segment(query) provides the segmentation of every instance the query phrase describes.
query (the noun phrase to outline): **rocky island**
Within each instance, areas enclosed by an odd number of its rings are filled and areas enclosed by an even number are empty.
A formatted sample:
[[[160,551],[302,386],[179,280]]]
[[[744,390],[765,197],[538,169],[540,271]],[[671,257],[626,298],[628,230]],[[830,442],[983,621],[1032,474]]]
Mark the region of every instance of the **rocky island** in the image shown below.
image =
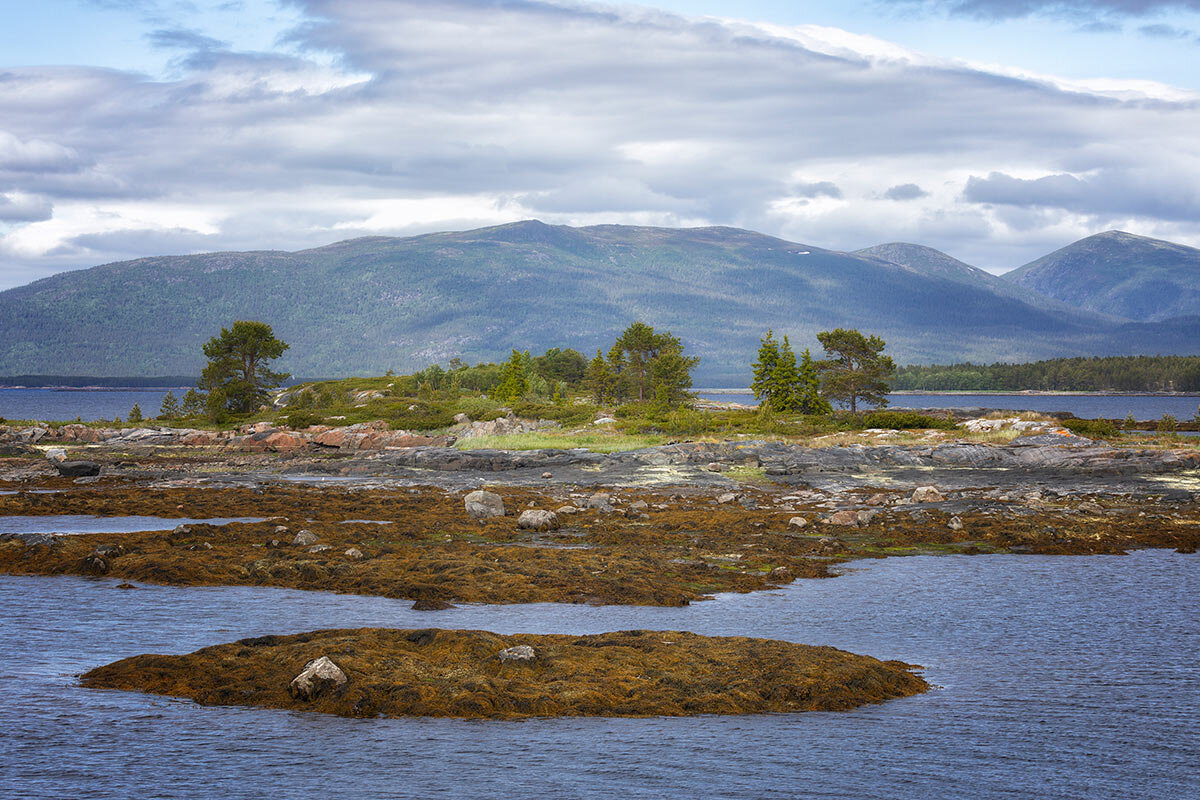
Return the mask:
[[[842,710],[925,692],[930,686],[907,664],[855,655],[831,648],[741,637],[709,637],[678,631],[626,631],[587,636],[527,635],[502,636],[484,631],[360,629],[319,631],[289,636],[267,636],[210,647],[185,656],[142,655],[92,670],[81,678],[84,686],[186,697],[204,705],[237,704],[329,713],[352,717],[411,716],[510,719],[528,717],[587,716],[634,717]]]

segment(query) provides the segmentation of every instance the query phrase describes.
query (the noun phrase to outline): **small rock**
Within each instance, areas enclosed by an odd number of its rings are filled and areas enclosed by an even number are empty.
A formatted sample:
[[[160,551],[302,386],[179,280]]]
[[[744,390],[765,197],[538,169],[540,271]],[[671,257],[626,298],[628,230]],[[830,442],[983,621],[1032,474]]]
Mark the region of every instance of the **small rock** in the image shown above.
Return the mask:
[[[823,537],[817,542],[823,552],[839,552],[845,549],[845,545],[839,540],[833,537]]]
[[[293,539],[292,544],[299,546],[307,546],[315,544],[317,541],[318,537],[309,530],[302,530],[297,533]]]
[[[345,551],[344,555],[352,560],[361,560],[365,557],[362,551],[356,548],[350,548]]]
[[[642,500],[637,500],[630,504],[630,508],[637,511],[642,511],[648,509],[649,505],[646,501]]]
[[[717,504],[726,504],[734,502],[738,499],[738,495],[734,493],[724,493],[716,497]]]
[[[60,463],[66,461],[67,453],[64,448],[49,448],[45,454],[46,458],[53,463]]]
[[[130,590],[138,588],[134,585],[126,582],[124,583],[118,584],[115,588],[123,590]]]
[[[952,516],[948,522],[948,526],[951,530],[958,531],[962,530],[964,526],[962,520],[957,516]]]
[[[610,495],[603,493],[595,493],[587,500],[587,507],[591,509],[595,509],[606,513],[614,510],[611,502]]]
[[[332,546],[325,544],[320,544],[310,547],[308,550],[309,553],[319,553],[328,551],[333,549]]]
[[[786,567],[781,566],[773,569],[767,574],[767,579],[776,583],[786,583],[794,580],[794,574]]]
[[[543,472],[541,477],[544,479],[551,479],[553,476],[551,472],[547,471]]]
[[[93,553],[84,558],[81,565],[84,572],[100,575],[105,574],[109,571],[109,566],[107,561],[102,557]]]
[[[280,535],[286,534],[290,531],[286,526],[280,525],[274,528],[273,531],[275,534]]]
[[[520,645],[504,649],[498,652],[498,656],[501,662],[532,662],[537,657],[534,648],[528,645]]]
[[[943,502],[945,499],[941,492],[934,486],[922,486],[916,488],[912,494],[911,499],[914,503],[933,502]]]
[[[269,539],[264,543],[264,547],[269,548],[279,548],[283,543],[278,539]]]
[[[412,605],[411,609],[421,611],[435,611],[452,609],[456,607],[447,601],[439,599],[419,599]]]
[[[472,420],[467,414],[463,413],[457,413],[453,418],[455,423],[467,425],[471,424]]]
[[[615,418],[605,416],[597,419],[592,423],[595,425],[601,425],[612,424],[616,422]]]
[[[207,542],[201,542],[197,543],[194,543],[185,548],[190,551],[212,550],[213,546]]]
[[[61,476],[75,478],[97,476],[100,474],[101,468],[100,464],[88,461],[64,461],[54,464],[57,470]]]
[[[888,495],[881,493],[872,494],[866,501],[867,506],[879,506],[886,505],[888,500]]]
[[[859,510],[857,513],[857,522],[860,527],[869,525],[872,521],[880,512],[878,509],[871,509],[869,510]]]
[[[505,511],[502,498],[497,494],[482,490],[476,490],[466,495],[464,499],[465,510],[473,519],[480,520],[505,516]]]
[[[119,545],[101,545],[96,548],[94,552],[97,555],[104,558],[115,558],[126,553],[125,547]]]
[[[828,519],[828,522],[832,524],[854,527],[858,527],[860,523],[858,513],[853,510],[844,510],[833,513]]]
[[[568,515],[578,513],[582,510],[572,505],[565,505],[555,510],[555,513],[559,515]]]
[[[326,656],[322,656],[308,663],[304,668],[290,683],[289,690],[292,696],[304,700],[312,700],[323,694],[341,687],[347,683],[347,678],[344,672]]]
[[[557,529],[560,525],[557,515],[553,512],[542,510],[524,510],[518,519],[518,528],[529,530],[547,531]]]
[[[788,524],[788,528],[795,528],[799,529],[807,526],[808,522],[804,517],[796,516],[789,519]]]
[[[712,472],[724,472],[729,470],[729,466],[725,464],[717,462],[712,462],[706,465],[705,470]]]

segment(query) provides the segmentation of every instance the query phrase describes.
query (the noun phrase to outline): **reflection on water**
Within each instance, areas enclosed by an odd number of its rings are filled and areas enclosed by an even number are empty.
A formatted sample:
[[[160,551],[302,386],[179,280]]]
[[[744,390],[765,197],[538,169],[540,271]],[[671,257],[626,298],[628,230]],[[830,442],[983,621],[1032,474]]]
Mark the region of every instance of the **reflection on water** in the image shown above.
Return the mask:
[[[802,581],[782,591],[729,596],[683,608],[598,607],[557,605],[469,606],[434,614],[412,611],[406,601],[248,587],[114,589],[114,582],[79,578],[0,577],[0,608],[4,608],[0,719],[4,733],[3,786],[22,798],[100,797],[243,798],[338,795],[356,798],[795,798],[1179,798],[1200,796],[1195,719],[1200,718],[1200,633],[1195,623],[1198,556],[1150,550],[1125,557],[966,556],[894,558],[862,566],[837,579]],[[571,719],[501,722],[416,719],[356,720],[256,709],[196,706],[191,702],[78,688],[73,675],[121,657],[147,652],[180,653],[237,638],[320,628],[362,626],[482,628],[499,632],[591,633],[632,628],[685,629],[707,634],[760,636],[820,644],[922,664],[938,691],[851,712],[670,719]]]

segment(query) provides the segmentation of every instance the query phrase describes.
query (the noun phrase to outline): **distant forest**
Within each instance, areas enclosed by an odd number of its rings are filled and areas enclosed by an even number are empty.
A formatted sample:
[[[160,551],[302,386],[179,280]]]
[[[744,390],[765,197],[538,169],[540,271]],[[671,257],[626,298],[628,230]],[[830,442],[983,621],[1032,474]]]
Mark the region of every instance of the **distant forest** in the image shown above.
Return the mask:
[[[1018,364],[995,363],[988,366],[965,363],[946,365],[912,365],[897,368],[891,387],[898,390],[957,391],[1019,391],[1023,390],[1076,391],[1150,391],[1200,392],[1200,356],[1122,356],[1065,358]]]

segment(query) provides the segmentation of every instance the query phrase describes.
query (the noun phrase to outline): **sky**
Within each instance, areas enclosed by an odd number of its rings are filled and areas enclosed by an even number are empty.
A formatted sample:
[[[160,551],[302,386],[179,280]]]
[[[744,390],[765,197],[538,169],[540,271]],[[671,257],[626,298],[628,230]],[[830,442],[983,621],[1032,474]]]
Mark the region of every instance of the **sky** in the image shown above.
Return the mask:
[[[1200,0],[666,0],[643,4],[520,0],[41,0],[0,1],[0,290],[68,270],[145,256],[222,250],[303,249],[353,237],[458,230],[533,218],[556,224],[732,225],[823,248],[852,250],[893,240],[921,243],[993,272],[1004,272],[1090,234],[1114,228],[1200,247]]]

